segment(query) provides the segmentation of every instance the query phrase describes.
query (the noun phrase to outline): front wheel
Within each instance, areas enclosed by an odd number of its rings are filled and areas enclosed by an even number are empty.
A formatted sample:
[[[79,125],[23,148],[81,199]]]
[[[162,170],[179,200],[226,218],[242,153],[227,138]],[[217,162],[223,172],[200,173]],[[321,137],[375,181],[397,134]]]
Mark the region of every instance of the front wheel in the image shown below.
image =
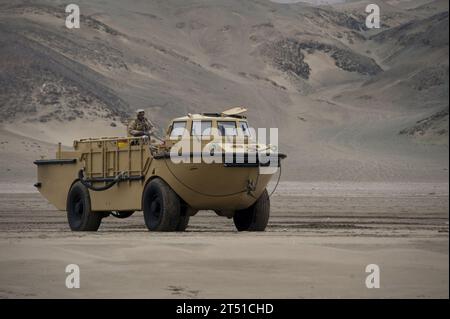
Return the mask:
[[[188,226],[189,221],[190,217],[190,212],[189,208],[185,205],[182,204],[180,207],[180,214],[179,221],[176,228],[176,231],[185,231]]]
[[[148,183],[143,194],[143,207],[144,217],[147,228],[151,231],[176,231],[180,220],[180,201],[177,194],[162,180],[157,178]]]
[[[268,223],[270,210],[270,200],[266,189],[264,191],[255,203],[251,206],[245,209],[236,211],[233,217],[234,223],[238,231],[264,231]]]
[[[70,227],[72,231],[97,231],[101,223],[101,221],[104,216],[104,214],[100,212],[92,212],[90,198],[88,189],[80,182],[74,183],[69,192],[66,206],[68,222]]]

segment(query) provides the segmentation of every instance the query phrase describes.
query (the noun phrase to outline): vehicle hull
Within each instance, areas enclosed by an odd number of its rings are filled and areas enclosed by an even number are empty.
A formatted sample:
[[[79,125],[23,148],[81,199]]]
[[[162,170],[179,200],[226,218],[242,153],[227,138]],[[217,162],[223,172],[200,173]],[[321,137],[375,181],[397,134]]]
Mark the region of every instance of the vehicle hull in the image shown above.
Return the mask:
[[[36,161],[38,181],[36,185],[40,193],[59,210],[66,210],[67,195],[73,183],[79,180],[80,169],[91,176],[94,186],[101,186],[113,179],[117,172],[129,168],[129,176],[135,179],[121,180],[107,190],[99,191],[89,190],[92,211],[113,211],[142,210],[142,194],[147,183],[157,177],[165,181],[187,205],[196,210],[235,210],[247,208],[252,205],[265,189],[275,171],[267,172],[267,167],[261,167],[257,164],[249,166],[244,164],[234,165],[228,165],[224,163],[175,163],[168,157],[154,157],[148,147],[134,146],[120,153],[113,147],[105,142],[101,144],[77,146],[78,150],[74,152],[59,152],[57,159]],[[110,157],[114,153],[116,157]]]

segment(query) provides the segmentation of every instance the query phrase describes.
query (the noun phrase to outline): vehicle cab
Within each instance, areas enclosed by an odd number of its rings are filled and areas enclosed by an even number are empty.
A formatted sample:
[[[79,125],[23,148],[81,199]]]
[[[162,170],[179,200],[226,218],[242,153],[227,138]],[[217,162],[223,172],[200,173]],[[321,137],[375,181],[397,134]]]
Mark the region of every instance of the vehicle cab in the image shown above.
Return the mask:
[[[224,145],[233,144],[235,149],[239,144],[248,144],[255,143],[255,132],[250,128],[246,117],[240,114],[246,112],[245,108],[237,107],[221,113],[212,113],[192,114],[174,119],[167,128],[165,141],[168,148],[179,142],[189,143],[192,148],[197,141],[202,147],[211,143]]]

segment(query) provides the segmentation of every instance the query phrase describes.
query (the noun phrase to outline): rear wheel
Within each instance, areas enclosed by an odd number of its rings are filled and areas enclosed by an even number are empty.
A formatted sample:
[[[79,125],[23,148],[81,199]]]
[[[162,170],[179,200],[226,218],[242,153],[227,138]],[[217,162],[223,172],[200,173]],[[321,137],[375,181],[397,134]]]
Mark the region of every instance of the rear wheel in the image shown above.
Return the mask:
[[[180,220],[180,201],[177,195],[163,180],[156,178],[148,183],[143,194],[143,207],[144,217],[147,228],[151,231],[176,231]]]
[[[254,204],[248,208],[241,210],[236,211],[233,218],[234,223],[238,231],[264,231],[268,223],[270,211],[270,200],[266,189]]]
[[[68,195],[66,207],[67,213],[68,222],[71,230],[76,231],[97,231],[101,223],[104,214],[100,212],[91,212],[91,206],[89,192],[87,188],[79,182],[76,182],[71,188]]]

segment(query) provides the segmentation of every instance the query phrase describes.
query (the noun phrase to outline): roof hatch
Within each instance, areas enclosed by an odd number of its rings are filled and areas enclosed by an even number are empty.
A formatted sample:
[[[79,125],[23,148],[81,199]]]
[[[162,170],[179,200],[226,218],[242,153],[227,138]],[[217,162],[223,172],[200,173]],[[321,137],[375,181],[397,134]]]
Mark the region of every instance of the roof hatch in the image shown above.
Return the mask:
[[[232,108],[222,112],[221,115],[224,116],[232,116],[241,114],[246,112],[247,110],[246,108],[240,107],[235,107],[233,108]]]

